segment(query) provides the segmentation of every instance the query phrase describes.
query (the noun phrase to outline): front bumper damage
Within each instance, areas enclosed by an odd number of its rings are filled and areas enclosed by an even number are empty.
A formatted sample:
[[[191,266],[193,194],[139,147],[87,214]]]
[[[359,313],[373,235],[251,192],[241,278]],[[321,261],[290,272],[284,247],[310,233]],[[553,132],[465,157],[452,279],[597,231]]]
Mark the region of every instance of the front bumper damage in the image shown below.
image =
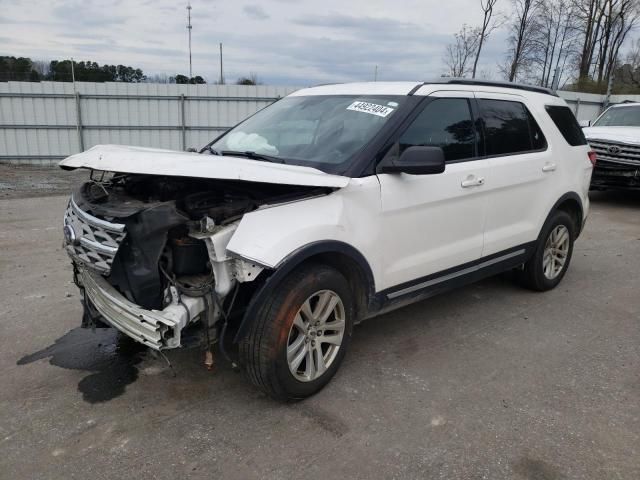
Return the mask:
[[[137,341],[155,350],[174,348],[181,346],[181,333],[184,327],[189,323],[197,321],[206,308],[204,297],[194,297],[182,296],[179,302],[173,302],[162,310],[147,310],[129,301],[114,288],[100,275],[82,267],[78,273],[79,286],[84,290],[85,299],[99,312],[105,322]]]

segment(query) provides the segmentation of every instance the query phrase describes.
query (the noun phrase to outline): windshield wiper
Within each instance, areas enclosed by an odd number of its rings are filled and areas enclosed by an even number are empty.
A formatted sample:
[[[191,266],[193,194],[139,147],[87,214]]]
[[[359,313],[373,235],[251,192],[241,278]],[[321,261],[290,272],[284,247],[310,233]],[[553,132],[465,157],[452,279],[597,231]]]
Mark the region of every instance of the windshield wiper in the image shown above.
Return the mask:
[[[285,160],[279,157],[272,156],[264,154],[257,153],[253,151],[237,151],[226,150],[219,152],[223,155],[227,155],[240,156],[255,160],[261,160],[269,162],[276,163],[286,164]]]

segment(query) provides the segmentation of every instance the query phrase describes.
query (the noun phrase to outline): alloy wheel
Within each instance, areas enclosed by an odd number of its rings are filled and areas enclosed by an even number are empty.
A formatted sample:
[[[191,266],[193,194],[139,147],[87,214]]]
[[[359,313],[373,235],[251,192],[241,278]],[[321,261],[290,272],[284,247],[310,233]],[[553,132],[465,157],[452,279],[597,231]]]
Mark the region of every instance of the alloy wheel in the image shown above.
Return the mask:
[[[324,374],[334,361],[341,346],[344,335],[346,323],[345,309],[342,301],[338,294],[331,290],[321,290],[311,295],[302,305],[296,314],[288,336],[287,347],[287,362],[291,373],[298,380],[304,382],[312,381]]]
[[[543,272],[546,278],[553,281],[562,271],[567,260],[570,244],[570,236],[568,228],[563,225],[557,225],[550,233],[546,241],[543,256]]]

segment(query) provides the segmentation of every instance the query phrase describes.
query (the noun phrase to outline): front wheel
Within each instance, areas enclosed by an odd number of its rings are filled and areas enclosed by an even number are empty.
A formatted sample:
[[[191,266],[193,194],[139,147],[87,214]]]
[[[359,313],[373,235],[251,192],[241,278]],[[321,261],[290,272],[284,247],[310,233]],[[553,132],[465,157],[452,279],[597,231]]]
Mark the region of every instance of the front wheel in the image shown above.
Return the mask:
[[[568,269],[572,254],[576,227],[572,218],[569,214],[563,211],[557,211],[546,221],[536,245],[534,253],[530,260],[524,265],[524,269],[519,272],[521,282],[527,287],[534,290],[543,291],[550,290],[559,284]]]
[[[353,317],[353,303],[348,281],[338,271],[325,265],[313,264],[298,269],[276,287],[271,297],[260,309],[240,347],[240,360],[251,381],[271,397],[283,400],[299,400],[314,394],[328,383],[337,370],[344,357],[352,335]]]

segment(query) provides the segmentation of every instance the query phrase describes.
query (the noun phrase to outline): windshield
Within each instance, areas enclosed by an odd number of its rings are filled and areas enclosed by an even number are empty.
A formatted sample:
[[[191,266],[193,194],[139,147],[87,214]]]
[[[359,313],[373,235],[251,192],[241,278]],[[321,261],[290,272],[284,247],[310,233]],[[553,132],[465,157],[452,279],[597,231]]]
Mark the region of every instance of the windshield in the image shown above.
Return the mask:
[[[231,155],[235,152],[260,160],[315,167],[328,172],[343,172],[355,154],[364,147],[395,113],[407,96],[337,96],[295,96],[282,99],[257,113],[228,132],[211,146],[215,154]]]
[[[593,126],[625,126],[640,127],[640,106],[629,106],[627,107],[617,107],[611,108],[604,112],[600,118],[595,122]]]

